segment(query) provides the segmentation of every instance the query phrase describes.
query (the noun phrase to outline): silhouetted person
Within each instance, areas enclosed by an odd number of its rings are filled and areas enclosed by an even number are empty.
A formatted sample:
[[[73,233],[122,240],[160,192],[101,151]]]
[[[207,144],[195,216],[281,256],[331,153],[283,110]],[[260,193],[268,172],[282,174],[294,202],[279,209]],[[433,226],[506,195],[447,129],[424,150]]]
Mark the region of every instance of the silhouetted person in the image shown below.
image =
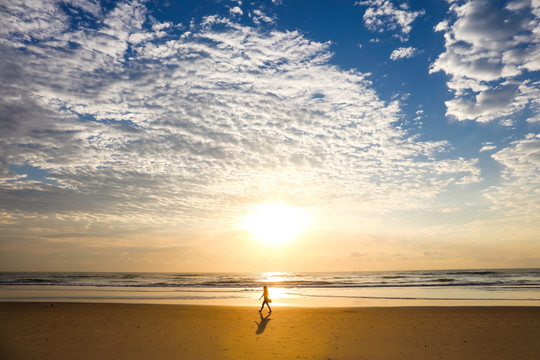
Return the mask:
[[[260,313],[263,309],[265,304],[266,304],[268,308],[270,313],[272,312],[271,308],[269,304],[269,303],[273,301],[269,298],[269,294],[267,286],[264,286],[263,291],[263,293],[259,299],[259,300],[264,297],[263,303],[262,303],[261,308],[259,311]]]

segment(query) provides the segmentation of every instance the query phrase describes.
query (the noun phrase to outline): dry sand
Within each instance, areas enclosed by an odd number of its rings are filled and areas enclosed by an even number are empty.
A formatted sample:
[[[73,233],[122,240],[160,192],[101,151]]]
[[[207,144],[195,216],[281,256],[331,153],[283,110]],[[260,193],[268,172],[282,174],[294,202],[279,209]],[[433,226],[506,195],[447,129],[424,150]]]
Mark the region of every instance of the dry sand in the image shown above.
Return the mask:
[[[261,318],[256,307],[231,307],[174,305],[50,303],[0,303],[0,359],[161,359],[428,359],[540,359],[540,307],[483,307],[311,308],[277,307],[268,318],[266,308]]]

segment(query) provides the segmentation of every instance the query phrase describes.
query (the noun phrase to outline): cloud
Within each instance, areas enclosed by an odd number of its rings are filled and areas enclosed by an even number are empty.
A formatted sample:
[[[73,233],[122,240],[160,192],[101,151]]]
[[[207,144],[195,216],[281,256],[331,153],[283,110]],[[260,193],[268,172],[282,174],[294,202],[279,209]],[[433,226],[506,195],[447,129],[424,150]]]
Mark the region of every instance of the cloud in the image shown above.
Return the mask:
[[[237,15],[242,16],[243,14],[243,12],[241,8],[237,6],[230,8],[229,13],[234,16]]]
[[[530,81],[531,73],[540,69],[540,41],[538,35],[540,28],[540,6],[537,2],[523,1],[508,1],[505,7],[497,7],[493,2],[485,0],[454,1],[450,7],[450,18],[438,24],[434,29],[443,33],[445,40],[445,50],[431,66],[430,72],[442,71],[451,76],[447,84],[450,90],[455,94],[455,98],[447,102],[447,115],[460,120],[473,120],[484,122],[510,116],[528,108],[534,113],[533,118],[537,117],[539,112],[538,99],[539,83]]]
[[[497,145],[496,147],[493,143],[489,142],[487,142],[486,144],[485,142],[479,151],[480,152],[489,151],[497,149]]]
[[[537,214],[540,212],[540,179],[538,175],[540,172],[540,134],[529,134],[522,139],[515,141],[508,147],[493,154],[492,157],[504,167],[501,176],[501,180],[500,184],[491,187],[485,191],[484,196],[493,202],[492,210],[497,211],[503,211],[505,219],[510,219],[528,222],[532,225],[537,224],[538,218]]]
[[[392,2],[388,0],[367,0],[355,2],[355,5],[363,6],[367,7],[363,17],[364,23],[367,29],[374,32],[381,32],[388,31],[394,33],[394,36],[398,38],[402,41],[407,41],[409,33],[412,29],[411,23],[418,17],[424,15],[425,11],[424,10],[416,11],[410,11],[406,3],[402,3],[399,8],[396,8]]]
[[[14,216],[13,226],[21,226],[29,217],[56,217],[90,224],[104,218],[123,224],[182,224],[184,228],[230,226],[247,205],[275,197],[308,207],[327,205],[332,209],[347,209],[341,204],[366,204],[371,213],[422,207],[449,186],[480,181],[476,160],[456,159],[434,160],[450,147],[446,142],[420,141],[396,125],[401,116],[400,103],[380,100],[366,75],[356,71],[345,71],[331,64],[331,44],[312,41],[299,32],[246,26],[225,17],[209,16],[187,28],[152,21],[147,9],[139,3],[119,3],[116,8],[104,13],[84,1],[70,4],[93,20],[71,24],[73,15],[56,3],[41,3],[36,8],[12,1],[1,16],[4,20],[0,65],[2,78],[0,156],[3,177],[0,183],[1,210]],[[26,165],[46,171],[49,185],[16,176],[9,165]],[[41,19],[42,26],[19,25],[32,17]]]
[[[249,13],[249,15],[252,19],[255,24],[259,25],[264,22],[270,24],[275,22],[275,20],[273,17],[266,15],[263,11],[259,9],[255,9]]]
[[[393,51],[390,56],[390,59],[395,61],[400,59],[411,58],[415,56],[419,53],[418,49],[417,49],[413,47],[400,47],[400,48],[393,50]]]

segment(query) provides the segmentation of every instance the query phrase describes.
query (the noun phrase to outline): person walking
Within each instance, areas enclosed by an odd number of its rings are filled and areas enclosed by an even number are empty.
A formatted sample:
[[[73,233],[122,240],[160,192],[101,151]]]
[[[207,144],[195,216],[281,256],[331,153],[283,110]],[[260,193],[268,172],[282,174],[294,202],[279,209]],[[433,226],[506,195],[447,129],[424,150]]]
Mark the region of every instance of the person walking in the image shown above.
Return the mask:
[[[266,304],[269,310],[269,313],[273,312],[272,311],[270,305],[268,304],[272,302],[272,301],[269,297],[269,292],[267,286],[264,286],[263,291],[263,293],[259,299],[259,300],[264,297],[264,299],[260,309],[259,312],[262,312],[263,309],[265,304]]]

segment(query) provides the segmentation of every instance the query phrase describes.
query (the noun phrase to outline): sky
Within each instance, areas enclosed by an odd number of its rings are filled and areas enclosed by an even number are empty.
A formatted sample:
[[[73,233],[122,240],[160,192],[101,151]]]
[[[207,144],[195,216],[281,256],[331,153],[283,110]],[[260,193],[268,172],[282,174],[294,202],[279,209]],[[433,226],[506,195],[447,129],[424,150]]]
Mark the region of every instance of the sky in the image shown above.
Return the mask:
[[[0,0],[0,271],[168,271],[172,272],[331,271],[540,267],[540,0],[451,0],[350,0],[196,1]]]

